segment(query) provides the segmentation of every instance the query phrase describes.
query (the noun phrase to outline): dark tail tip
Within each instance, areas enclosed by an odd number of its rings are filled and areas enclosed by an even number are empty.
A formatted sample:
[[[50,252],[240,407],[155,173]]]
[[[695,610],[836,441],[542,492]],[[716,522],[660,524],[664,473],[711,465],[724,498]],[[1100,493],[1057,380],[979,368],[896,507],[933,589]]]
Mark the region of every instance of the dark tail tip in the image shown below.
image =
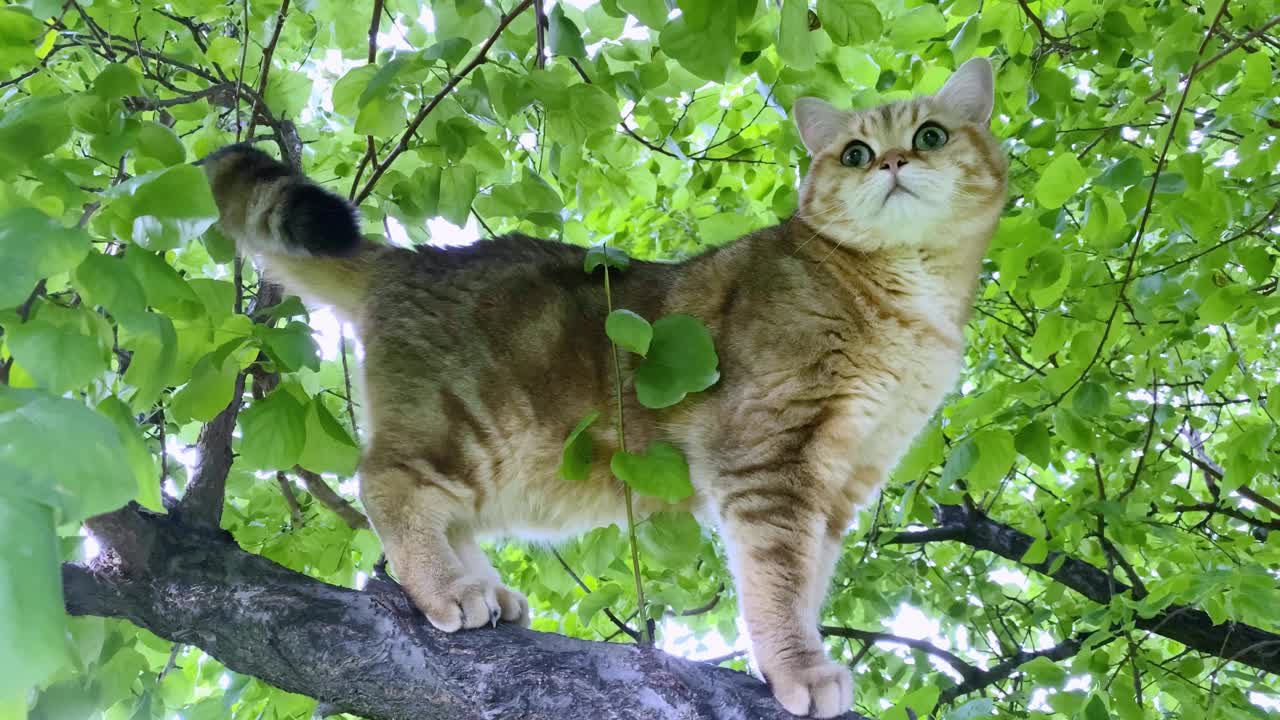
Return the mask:
[[[343,257],[353,255],[358,250],[361,240],[356,210],[349,202],[337,195],[309,182],[303,182],[294,185],[287,190],[283,210],[285,239],[289,245],[303,249],[315,255]]]

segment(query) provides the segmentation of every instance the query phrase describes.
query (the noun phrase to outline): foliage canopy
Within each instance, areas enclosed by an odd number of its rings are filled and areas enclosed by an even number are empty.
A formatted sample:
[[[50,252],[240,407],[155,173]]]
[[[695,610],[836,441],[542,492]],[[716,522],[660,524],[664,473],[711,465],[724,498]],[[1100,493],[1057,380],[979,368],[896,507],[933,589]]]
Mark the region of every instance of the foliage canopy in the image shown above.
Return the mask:
[[[348,372],[355,350],[293,298],[276,303],[213,225],[217,214],[202,173],[189,162],[232,140],[261,137],[312,176],[359,202],[366,233],[419,244],[457,236],[450,223],[489,232],[519,230],[586,246],[608,241],[636,257],[680,259],[790,215],[806,157],[785,110],[802,94],[857,108],[936,89],[963,59],[990,54],[998,68],[994,128],[1012,158],[1010,203],[984,269],[964,380],[849,537],[825,616],[834,653],[857,668],[857,708],[869,716],[1083,718],[1264,718],[1280,707],[1277,675],[1219,653],[1194,651],[1141,623],[1183,605],[1272,633],[1280,631],[1280,441],[1270,400],[1279,389],[1277,271],[1280,6],[1275,0],[603,0],[599,3],[501,0],[247,2],[200,0],[26,0],[0,10],[0,476],[0,718],[307,718],[316,703],[229,671],[194,647],[172,644],[122,621],[63,617],[57,564],[93,552],[82,523],[131,499],[160,512],[185,491],[220,417],[238,425],[222,523],[243,547],[328,582],[353,586],[372,573],[380,545],[348,503],[358,454]],[[497,547],[498,569],[532,599],[536,628],[590,639],[628,639],[639,614],[659,618],[660,642],[706,658],[740,646],[731,589],[715,543],[686,515],[667,513],[638,525],[648,608],[637,609],[625,531],[603,527],[562,548]],[[960,537],[894,536],[938,524],[932,508],[967,504],[1032,539],[1022,556],[1002,557]],[[1119,588],[1100,604],[1049,578],[1068,556],[1093,564]],[[621,319],[609,334],[661,356],[662,332]],[[891,618],[922,617],[926,643],[901,644],[883,631]],[[607,248],[592,254],[595,263],[625,264]],[[696,388],[666,387],[674,402]]]

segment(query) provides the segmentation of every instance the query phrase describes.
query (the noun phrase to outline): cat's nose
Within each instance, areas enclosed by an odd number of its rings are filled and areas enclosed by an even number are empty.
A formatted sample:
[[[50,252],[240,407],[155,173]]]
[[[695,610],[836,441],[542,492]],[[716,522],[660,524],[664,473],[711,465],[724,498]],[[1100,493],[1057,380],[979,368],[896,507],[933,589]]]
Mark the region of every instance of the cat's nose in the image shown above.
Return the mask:
[[[907,164],[907,160],[904,153],[899,150],[890,150],[881,157],[881,162],[880,169],[889,171],[895,178],[901,167]]]

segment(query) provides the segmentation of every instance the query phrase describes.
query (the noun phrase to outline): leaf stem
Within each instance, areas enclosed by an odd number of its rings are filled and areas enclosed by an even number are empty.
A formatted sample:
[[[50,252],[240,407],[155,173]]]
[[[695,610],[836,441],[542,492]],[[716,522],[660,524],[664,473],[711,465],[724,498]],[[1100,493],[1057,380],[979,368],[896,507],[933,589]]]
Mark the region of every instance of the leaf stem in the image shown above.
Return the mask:
[[[630,547],[637,601],[641,616],[640,639],[643,644],[652,644],[653,639],[648,619],[645,613],[646,603],[643,588],[633,507],[632,490],[630,486],[623,482]],[[616,431],[619,451],[626,452],[624,421],[624,409],[621,368],[617,345],[610,339],[614,377],[614,392],[616,404]],[[608,314],[613,312],[609,266],[607,259],[604,263],[604,289]]]

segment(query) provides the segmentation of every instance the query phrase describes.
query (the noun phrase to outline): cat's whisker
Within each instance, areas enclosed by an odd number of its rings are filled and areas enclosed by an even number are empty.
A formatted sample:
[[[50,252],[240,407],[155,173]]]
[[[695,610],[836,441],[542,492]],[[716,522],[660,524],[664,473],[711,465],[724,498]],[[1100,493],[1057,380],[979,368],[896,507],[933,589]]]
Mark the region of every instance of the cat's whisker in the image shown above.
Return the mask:
[[[839,206],[825,212],[802,217],[807,220],[825,214],[829,214],[837,210],[842,210],[840,216],[821,226],[815,226],[814,232],[805,240],[796,247],[792,254],[794,258],[807,244],[816,238],[826,230],[836,224],[847,220],[853,209],[848,203],[841,203]]]

